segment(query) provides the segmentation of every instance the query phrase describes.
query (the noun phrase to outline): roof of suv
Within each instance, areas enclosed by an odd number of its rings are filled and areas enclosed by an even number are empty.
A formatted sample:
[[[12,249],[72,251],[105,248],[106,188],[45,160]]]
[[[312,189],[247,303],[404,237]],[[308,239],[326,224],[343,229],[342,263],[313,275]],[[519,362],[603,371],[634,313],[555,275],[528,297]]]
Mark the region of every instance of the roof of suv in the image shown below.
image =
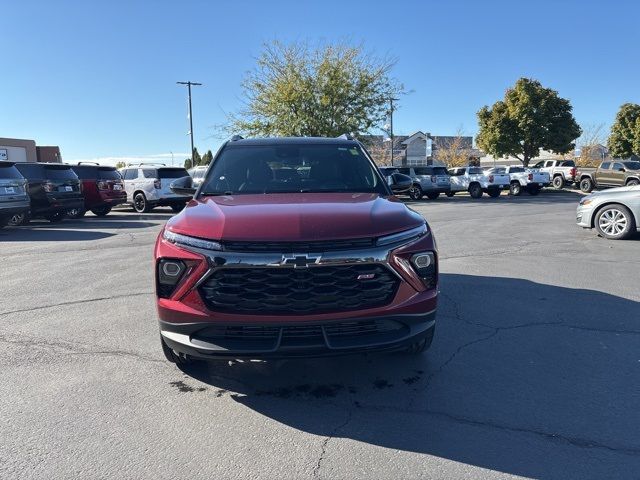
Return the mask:
[[[357,140],[350,140],[343,138],[310,137],[268,137],[266,138],[254,138],[233,140],[228,142],[226,146],[261,146],[284,145],[317,144],[324,144],[329,145],[342,144],[352,146],[358,145]]]

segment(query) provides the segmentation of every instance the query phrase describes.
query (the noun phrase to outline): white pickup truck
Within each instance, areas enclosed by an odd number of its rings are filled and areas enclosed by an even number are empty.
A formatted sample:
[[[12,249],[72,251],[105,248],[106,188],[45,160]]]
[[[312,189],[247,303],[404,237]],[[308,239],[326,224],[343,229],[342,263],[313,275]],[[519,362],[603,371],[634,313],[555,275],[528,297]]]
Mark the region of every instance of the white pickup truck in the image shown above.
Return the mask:
[[[481,167],[459,167],[448,170],[450,174],[451,192],[446,194],[451,197],[457,192],[468,191],[472,198],[480,198],[485,193],[494,198],[500,195],[501,190],[509,188],[510,182],[510,178],[508,174],[493,174],[485,173]]]
[[[532,168],[540,170],[549,174],[554,188],[559,189],[563,188],[567,184],[571,184],[575,182],[579,183],[576,166],[574,160],[543,160],[535,164]]]
[[[537,195],[542,188],[550,185],[550,178],[548,173],[535,169],[526,169],[521,166],[506,166],[502,167],[494,167],[485,171],[490,174],[508,174],[510,178],[509,190],[511,195],[518,196],[525,190],[532,195]]]

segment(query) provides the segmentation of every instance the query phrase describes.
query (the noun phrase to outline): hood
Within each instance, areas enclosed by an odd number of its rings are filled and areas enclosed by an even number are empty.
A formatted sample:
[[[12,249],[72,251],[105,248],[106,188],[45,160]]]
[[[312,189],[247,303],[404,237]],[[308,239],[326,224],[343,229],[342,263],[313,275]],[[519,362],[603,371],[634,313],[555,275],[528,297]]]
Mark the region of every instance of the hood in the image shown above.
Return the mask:
[[[167,222],[167,228],[173,232],[205,239],[235,241],[306,241],[347,239],[379,236],[398,232],[418,226],[424,222],[423,217],[411,210],[395,197],[381,197],[377,194],[361,193],[298,193],[294,194],[261,194],[206,197],[188,202],[186,208]]]
[[[640,184],[635,186],[629,186],[610,188],[598,191],[593,192],[588,196],[597,197],[603,195],[607,195],[611,194],[629,192],[640,191]]]

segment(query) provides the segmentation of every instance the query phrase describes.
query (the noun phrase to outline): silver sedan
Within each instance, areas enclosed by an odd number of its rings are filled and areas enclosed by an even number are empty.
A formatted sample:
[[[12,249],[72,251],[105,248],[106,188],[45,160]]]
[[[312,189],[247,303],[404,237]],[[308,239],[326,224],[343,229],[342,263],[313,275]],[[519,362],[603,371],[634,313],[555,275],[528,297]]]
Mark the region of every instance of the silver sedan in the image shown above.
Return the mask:
[[[582,198],[577,209],[577,224],[584,228],[595,228],[600,235],[608,239],[623,239],[631,237],[636,231],[640,231],[640,186],[628,186],[596,192]]]

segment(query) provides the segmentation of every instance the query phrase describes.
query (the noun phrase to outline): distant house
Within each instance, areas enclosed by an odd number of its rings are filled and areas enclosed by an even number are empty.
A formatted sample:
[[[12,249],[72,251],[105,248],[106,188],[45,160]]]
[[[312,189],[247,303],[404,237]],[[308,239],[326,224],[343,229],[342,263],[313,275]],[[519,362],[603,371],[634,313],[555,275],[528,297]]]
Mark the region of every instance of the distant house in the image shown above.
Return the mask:
[[[390,140],[380,135],[366,135],[359,138],[371,152],[379,164],[402,166],[440,165],[444,164],[443,159],[445,151],[449,151],[453,148],[457,148],[466,156],[471,165],[484,154],[473,147],[473,136],[433,136],[427,132],[417,131],[409,135],[402,135],[394,136],[393,155],[393,163],[391,163],[391,149]]]

